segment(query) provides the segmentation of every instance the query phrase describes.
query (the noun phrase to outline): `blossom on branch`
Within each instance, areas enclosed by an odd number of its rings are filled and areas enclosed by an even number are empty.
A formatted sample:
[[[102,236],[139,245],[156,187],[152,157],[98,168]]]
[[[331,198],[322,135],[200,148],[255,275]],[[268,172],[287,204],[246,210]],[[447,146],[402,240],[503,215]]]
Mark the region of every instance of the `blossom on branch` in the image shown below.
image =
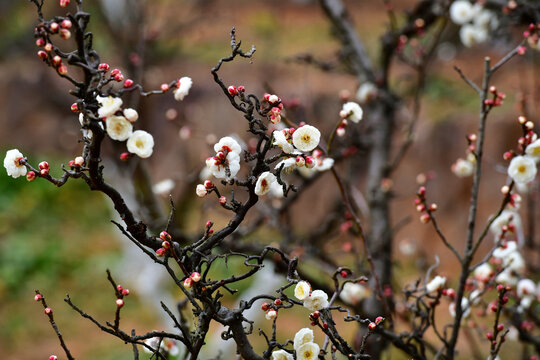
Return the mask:
[[[305,152],[311,151],[317,147],[319,143],[321,134],[319,130],[313,126],[309,125],[305,125],[295,130],[292,136],[293,145],[298,149]]]
[[[314,335],[312,330],[308,328],[301,328],[295,335],[293,345],[294,349],[297,350],[303,345],[307,343],[313,342],[314,338]]]
[[[98,115],[101,119],[115,114],[121,107],[123,103],[122,99],[110,96],[106,97],[97,96],[96,98],[100,106],[98,110]]]
[[[177,84],[177,88],[173,91],[175,100],[179,101],[183,100],[185,96],[187,96],[189,92],[192,85],[192,79],[189,77],[183,77],[178,80]]]
[[[129,152],[137,155],[142,158],[147,158],[151,156],[153,152],[154,141],[152,135],[145,131],[141,130],[137,130],[130,136],[127,142],[127,148]]]
[[[273,138],[274,140],[272,144],[275,146],[277,146],[281,147],[283,152],[289,154],[293,153],[294,151],[294,147],[291,142],[290,135],[288,139],[284,132],[286,130],[282,131],[277,130],[273,132]]]
[[[296,351],[296,356],[297,360],[313,360],[317,359],[320,351],[320,347],[315,343],[311,342],[308,342],[299,347]]]
[[[363,117],[363,111],[361,107],[357,103],[353,102],[348,102],[343,105],[340,115],[342,118],[346,118],[350,120],[355,123],[358,123]]]
[[[13,149],[8,151],[7,151],[6,155],[4,159],[4,166],[6,169],[8,175],[14,178],[18,178],[17,177],[26,175],[27,170],[26,166],[20,163],[20,162],[24,157],[22,153],[17,149]]]
[[[531,181],[535,178],[537,171],[536,164],[533,158],[526,156],[517,156],[512,159],[508,168],[508,175],[517,183],[521,184],[525,184]]]
[[[296,286],[294,291],[294,295],[297,299],[301,301],[305,299],[310,295],[311,291],[311,286],[308,282],[304,281],[299,281]]]
[[[310,295],[304,299],[304,304],[303,302],[304,307],[305,307],[311,311],[315,311],[320,310],[329,306],[328,297],[328,296],[324,291],[320,290],[313,290]]]
[[[133,127],[130,121],[129,121],[123,116],[111,116],[107,118],[106,125],[106,130],[108,135],[114,140],[120,141],[124,141],[128,139],[132,135],[133,131]]]
[[[369,289],[364,286],[360,284],[348,282],[343,285],[343,288],[340,294],[340,298],[346,303],[351,305],[355,305],[364,299],[369,297],[370,293]]]
[[[273,351],[272,354],[271,360],[294,360],[293,355],[284,350],[276,350],[278,351]]]
[[[272,184],[276,182],[277,180],[274,174],[273,174],[269,172],[263,172],[259,177],[257,180],[255,187],[255,194],[259,196],[261,196],[267,194],[271,189]]]

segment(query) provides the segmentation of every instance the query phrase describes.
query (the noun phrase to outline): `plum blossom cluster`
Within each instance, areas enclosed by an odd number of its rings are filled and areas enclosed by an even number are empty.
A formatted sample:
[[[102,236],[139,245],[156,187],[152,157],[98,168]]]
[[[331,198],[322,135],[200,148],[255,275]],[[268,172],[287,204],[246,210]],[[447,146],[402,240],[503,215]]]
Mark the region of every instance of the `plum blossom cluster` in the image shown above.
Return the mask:
[[[295,335],[293,343],[294,354],[297,356],[293,358],[293,354],[283,349],[272,352],[271,360],[293,360],[294,358],[298,360],[312,360],[317,359],[320,352],[320,346],[314,342],[314,335],[312,330],[308,328],[301,328]]]
[[[471,134],[467,136],[468,146],[466,158],[458,158],[454,164],[452,164],[451,169],[454,174],[458,177],[462,178],[472,176],[476,168],[476,156],[474,152],[476,148],[475,141],[476,143],[477,138],[476,134]]]
[[[348,102],[344,104],[340,113],[341,121],[338,125],[336,129],[336,134],[339,136],[344,136],[346,132],[346,128],[349,120],[354,123],[358,123],[363,117],[363,111],[361,107],[357,103],[353,102]]]
[[[473,5],[469,0],[459,0],[453,2],[450,8],[450,17],[453,22],[461,27],[459,33],[462,44],[467,47],[471,47],[477,44],[487,41],[490,33],[499,27],[499,21],[496,14],[490,10],[484,9],[483,5],[478,2]]]
[[[294,295],[298,300],[303,301],[303,306],[309,310],[313,312],[329,307],[328,296],[324,291],[320,290],[312,290],[311,286],[308,282],[304,281],[299,281],[296,286],[294,291]]]
[[[504,154],[504,158],[507,160],[511,160],[508,169],[508,176],[518,185],[518,189],[526,187],[528,183],[529,183],[535,179],[537,172],[537,162],[540,161],[540,141],[536,133],[532,130],[535,124],[521,115],[518,120],[521,125],[522,125],[525,135],[518,139],[518,150],[521,151],[521,155],[516,155],[514,152],[510,151]]]

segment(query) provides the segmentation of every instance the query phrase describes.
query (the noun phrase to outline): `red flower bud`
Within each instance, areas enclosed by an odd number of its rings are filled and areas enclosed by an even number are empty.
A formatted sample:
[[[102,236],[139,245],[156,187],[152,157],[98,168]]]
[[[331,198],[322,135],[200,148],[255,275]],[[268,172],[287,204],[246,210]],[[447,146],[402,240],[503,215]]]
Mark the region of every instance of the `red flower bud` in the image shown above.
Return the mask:
[[[134,84],[133,80],[129,79],[126,79],[124,82],[124,88],[130,88]]]

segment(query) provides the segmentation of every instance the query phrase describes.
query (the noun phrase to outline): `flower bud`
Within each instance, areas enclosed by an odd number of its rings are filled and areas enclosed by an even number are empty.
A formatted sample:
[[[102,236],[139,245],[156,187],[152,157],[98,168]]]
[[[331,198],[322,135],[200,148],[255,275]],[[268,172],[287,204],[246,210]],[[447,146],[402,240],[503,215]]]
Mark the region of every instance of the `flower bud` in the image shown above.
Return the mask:
[[[121,73],[122,72],[118,69],[116,68],[111,71],[111,76],[113,76],[113,77]]]
[[[164,83],[160,86],[162,92],[167,92],[170,88],[168,84]]]
[[[237,90],[240,92],[245,92],[245,87],[241,85],[242,86],[238,86]]]
[[[85,161],[83,157],[79,156],[74,159],[74,163],[75,165],[80,167],[80,166],[84,165],[84,164]]]
[[[273,309],[270,309],[266,314],[265,316],[267,320],[272,320],[276,319],[278,314],[276,313],[278,312]]]
[[[51,52],[53,49],[53,45],[50,43],[46,43],[44,46],[44,50],[47,52]]]
[[[58,360],[58,357],[55,355],[51,355],[49,358],[49,360]]]
[[[227,202],[227,198],[225,196],[221,196],[218,201],[220,201],[218,202],[222,205],[225,205]]]
[[[184,280],[184,286],[186,289],[190,289],[193,285],[193,279],[190,277],[189,277]]]
[[[33,171],[29,171],[26,175],[26,177],[27,181],[31,182],[35,180],[36,176],[36,173]]]
[[[57,70],[60,75],[66,75],[68,71],[67,72],[67,67],[64,65],[60,65]]]
[[[340,275],[342,278],[346,278],[348,276],[348,272],[344,270],[343,269],[340,273]]]
[[[77,103],[73,103],[71,106],[71,111],[76,112],[80,111],[79,110],[78,105]]]
[[[344,136],[346,133],[346,132],[345,128],[341,127],[338,127],[336,131],[336,135],[340,137]]]
[[[203,186],[204,184],[204,187],[208,190],[209,190],[215,187],[211,180],[205,180]]]
[[[71,28],[72,26],[72,22],[68,19],[64,19],[61,23],[61,27],[67,29]]]
[[[301,167],[305,165],[305,161],[304,157],[300,156],[297,156],[296,159],[296,165],[299,167]]]
[[[230,95],[234,96],[238,94],[238,91],[236,87],[232,85],[228,87],[228,91]]]
[[[48,307],[44,309],[44,313],[47,315],[53,314],[52,313],[52,309],[49,307]]]
[[[425,213],[420,216],[420,221],[425,224],[426,222],[427,224],[430,220],[429,214]]]
[[[114,79],[116,82],[120,82],[124,80],[124,77],[122,73],[118,73],[120,74],[116,74],[114,77]]]
[[[305,159],[305,164],[306,168],[310,169],[314,167],[316,164],[315,158],[311,156],[306,156]]]
[[[34,300],[37,301],[42,301],[40,300],[44,297],[40,294],[36,294],[34,297]]]
[[[49,26],[50,30],[54,33],[56,33],[57,32],[59,28],[59,24],[56,22],[52,22]]]
[[[278,306],[282,304],[282,300],[278,298],[274,300],[274,303],[277,307]]]
[[[197,272],[193,272],[190,276],[190,277],[193,281],[194,282],[196,283],[200,281],[201,279],[201,274]]]
[[[56,55],[57,56],[54,56],[52,60],[53,64],[57,66],[61,64],[62,62],[62,60],[60,56]]]
[[[63,7],[67,7],[69,5],[70,1],[71,0],[60,0],[60,6]]]
[[[261,306],[261,310],[266,311],[270,308],[269,307],[270,304],[266,302],[264,302]]]
[[[129,79],[125,79],[123,87],[125,88],[129,88],[132,87],[134,83],[133,80]]]
[[[320,318],[320,311],[314,311],[314,312],[310,314],[311,318],[316,319]]]
[[[207,195],[207,191],[204,185],[202,184],[198,184],[196,187],[196,195],[200,197],[203,197]]]
[[[40,162],[38,166],[41,170],[45,169],[49,169],[49,164],[47,163],[49,162],[43,161],[41,162]]]
[[[162,244],[162,248],[167,249],[171,248],[170,247],[170,242],[168,241],[163,241]]]
[[[128,152],[124,152],[120,154],[120,160],[122,161],[126,161],[128,160],[130,156]]]
[[[106,63],[101,63],[98,65],[98,69],[100,70],[104,70],[105,72],[109,70],[110,66]]]
[[[128,296],[130,294],[130,290],[128,289],[123,289],[122,291],[122,295],[124,296]]]
[[[38,57],[43,60],[46,60],[48,58],[48,54],[45,51],[41,50],[37,52]]]
[[[156,256],[159,257],[163,257],[165,254],[166,250],[164,248],[160,248],[156,250]]]
[[[376,328],[377,324],[373,322],[370,322],[368,326],[369,330],[374,330]]]
[[[377,325],[381,323],[384,319],[382,316],[378,316],[375,320],[375,322]]]
[[[122,308],[124,306],[124,302],[123,299],[117,299],[116,302],[116,304],[118,308]]]
[[[171,236],[168,232],[164,231],[162,231],[159,236],[162,241],[171,241],[172,237]]]
[[[279,99],[277,95],[271,95],[270,97],[269,95],[268,102],[270,102],[272,104],[276,103],[280,100]]]
[[[65,40],[69,39],[71,37],[71,33],[70,30],[66,29],[61,29],[60,32],[60,37]]]

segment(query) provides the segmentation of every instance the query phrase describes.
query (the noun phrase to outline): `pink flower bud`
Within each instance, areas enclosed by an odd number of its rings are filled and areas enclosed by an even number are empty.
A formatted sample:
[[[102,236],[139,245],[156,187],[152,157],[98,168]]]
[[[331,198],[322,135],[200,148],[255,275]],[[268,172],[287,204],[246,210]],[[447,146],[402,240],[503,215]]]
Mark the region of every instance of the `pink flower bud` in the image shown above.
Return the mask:
[[[120,160],[122,161],[126,161],[128,160],[130,156],[128,152],[124,152],[120,154]]]
[[[69,39],[71,37],[71,33],[70,30],[66,29],[61,29],[60,32],[60,37],[65,40]]]
[[[123,290],[123,286],[119,284],[118,284],[116,288],[117,290],[117,291],[121,292]]]
[[[114,77],[114,79],[116,82],[120,82],[124,80],[124,77],[122,73],[118,73],[120,74],[116,74]]]
[[[168,241],[163,241],[162,243],[162,247],[165,249],[169,249],[170,247],[170,242]]]
[[[36,173],[33,171],[29,171],[26,176],[26,179],[30,182],[34,181],[36,177]]]
[[[305,159],[305,164],[306,168],[310,169],[314,167],[316,165],[316,161],[314,157],[312,156],[306,156]]]
[[[240,92],[245,92],[245,87],[241,85],[242,86],[238,86],[237,90]]]
[[[201,279],[201,274],[197,272],[193,272],[190,276],[190,277],[193,281],[194,282],[196,283],[200,281]]]
[[[55,33],[57,32],[59,28],[59,24],[55,22],[52,22],[49,27],[52,32]]]
[[[434,203],[429,206],[429,211],[433,212],[437,210],[438,208],[437,204]]]
[[[44,50],[48,52],[51,52],[53,49],[53,45],[50,43],[48,43],[44,45]]]
[[[369,330],[374,330],[376,328],[377,324],[374,322],[370,322],[368,326]]]
[[[263,95],[263,99],[266,101],[269,101],[269,99],[271,95],[271,94],[266,93]]]
[[[305,161],[304,157],[300,156],[297,156],[296,159],[296,165],[300,167],[304,166],[305,165]]]
[[[228,87],[228,91],[230,95],[234,96],[238,94],[238,91],[236,87],[232,85]]]
[[[40,162],[38,166],[41,170],[45,169],[49,169],[49,164],[47,163],[49,162],[43,161],[41,162]]]
[[[426,222],[427,224],[430,220],[429,214],[425,213],[420,216],[420,221],[425,224]]]
[[[134,84],[133,80],[129,79],[126,79],[124,82],[124,88],[130,88]]]
[[[278,298],[274,300],[274,304],[277,306],[280,306],[282,304],[282,300],[279,298]]]
[[[49,169],[42,169],[40,172],[41,175],[43,176],[47,176],[49,173]]]
[[[57,56],[54,56],[52,60],[54,65],[58,65],[57,66],[61,64],[62,62],[62,60],[60,56],[56,55]]]
[[[375,320],[375,322],[377,325],[381,323],[384,319],[382,316],[378,316]]]
[[[190,289],[193,285],[193,279],[190,277],[189,277],[184,280],[184,286],[186,289]]]
[[[270,304],[266,302],[264,302],[261,306],[261,310],[266,311],[270,308],[269,307]]]
[[[51,355],[49,358],[49,360],[58,360],[58,357],[55,355]]]
[[[422,186],[423,187],[420,187],[418,191],[418,195],[423,196],[424,196],[426,192],[426,188]]]
[[[118,308],[122,308],[124,305],[124,300],[122,299],[117,299],[116,302],[116,304]]]
[[[162,241],[171,241],[172,239],[171,235],[167,232],[166,231],[162,231],[159,236]]]
[[[493,94],[497,93],[497,88],[494,86],[490,86],[489,88],[489,92]]]
[[[522,56],[523,55],[526,53],[526,47],[524,46],[520,46],[517,50],[517,54]]]
[[[213,226],[213,222],[212,222],[209,220],[208,220],[205,226],[207,228],[209,228]]]
[[[70,160],[68,164],[71,168],[75,166],[75,164],[74,160]]]
[[[221,196],[218,201],[220,201],[218,202],[222,205],[225,205],[227,202],[227,198],[225,196]]]
[[[53,314],[52,313],[52,309],[49,307],[48,307],[44,309],[44,313],[47,315]]]
[[[71,0],[60,0],[60,6],[63,7],[67,7],[69,5],[70,1]]]
[[[74,159],[74,163],[75,165],[80,167],[80,166],[84,165],[84,161],[85,162],[83,157],[79,156]]]
[[[73,103],[71,106],[71,111],[76,112],[80,111],[79,110],[78,105],[77,103]]]
[[[346,133],[346,132],[345,128],[340,127],[336,129],[336,135],[340,137],[344,136]]]
[[[44,297],[40,294],[36,294],[34,297],[34,300],[37,301],[42,301],[40,300]]]
[[[106,63],[101,63],[98,65],[98,69],[100,70],[104,70],[105,72],[109,70],[110,66]]]
[[[40,38],[36,39],[36,45],[39,47],[43,47],[45,44],[45,40],[43,38]]]
[[[160,248],[156,250],[156,256],[159,257],[163,257],[165,255],[165,251],[166,251],[164,248]]]
[[[212,189],[213,187],[214,189],[214,184],[209,180],[205,180],[204,183],[204,187],[208,190]]]
[[[160,85],[160,87],[163,92],[167,92],[170,88],[168,84],[164,83]]]
[[[72,22],[68,19],[64,19],[61,23],[61,27],[67,29],[71,28],[72,26]]]
[[[60,65],[57,70],[60,75],[66,75],[68,71],[67,72],[67,67],[64,65]]]
[[[118,69],[116,68],[111,71],[111,76],[114,76],[112,77],[116,76],[116,75],[121,73],[122,72]]]
[[[278,102],[279,102],[279,97],[276,95],[271,95],[270,97],[269,95],[268,102],[271,102],[269,103],[274,104]]]
[[[122,293],[123,296],[128,296],[130,293],[129,289],[123,289],[121,293]]]
[[[499,332],[503,330],[504,330],[504,324],[499,324],[497,327],[497,331],[499,331]]]
[[[48,54],[45,51],[41,50],[37,52],[38,57],[43,60],[46,60],[48,58]]]

